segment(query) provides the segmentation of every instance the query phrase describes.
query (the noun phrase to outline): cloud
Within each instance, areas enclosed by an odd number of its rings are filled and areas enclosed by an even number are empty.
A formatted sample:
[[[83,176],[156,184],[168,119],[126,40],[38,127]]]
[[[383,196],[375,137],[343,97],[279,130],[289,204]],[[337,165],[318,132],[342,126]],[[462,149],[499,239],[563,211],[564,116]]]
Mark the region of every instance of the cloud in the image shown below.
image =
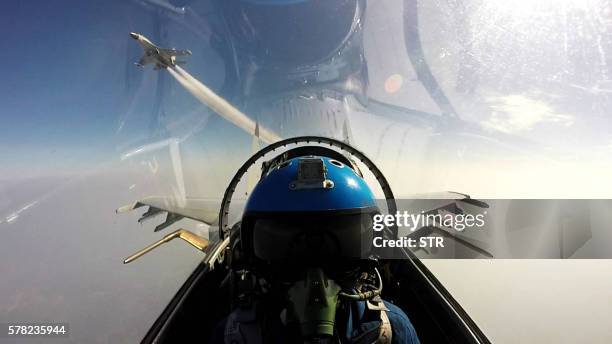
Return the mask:
[[[482,122],[483,126],[508,133],[515,133],[533,130],[535,126],[545,123],[551,123],[565,127],[573,126],[574,118],[571,114],[556,113],[552,107],[547,103],[541,100],[537,100],[524,95],[518,95],[498,96],[488,97],[487,101],[493,111],[490,118]]]

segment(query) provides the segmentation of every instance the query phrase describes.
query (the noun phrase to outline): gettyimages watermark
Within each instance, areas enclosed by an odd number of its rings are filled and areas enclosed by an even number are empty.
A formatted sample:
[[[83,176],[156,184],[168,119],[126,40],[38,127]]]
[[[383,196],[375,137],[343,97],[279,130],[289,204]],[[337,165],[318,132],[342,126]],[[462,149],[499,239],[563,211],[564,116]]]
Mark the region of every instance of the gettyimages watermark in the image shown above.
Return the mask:
[[[423,211],[417,214],[413,214],[406,211],[396,211],[396,214],[377,214],[373,216],[373,231],[381,231],[385,228],[395,226],[408,229],[412,231],[422,227],[433,226],[441,226],[454,229],[460,232],[468,228],[482,228],[485,224],[485,219],[486,211],[481,214],[464,214],[440,213],[434,214]]]
[[[381,212],[364,217],[362,236],[363,257],[374,255],[384,259],[406,259],[412,256],[435,259],[483,259],[499,258],[526,259],[576,258],[591,259],[612,259],[612,200],[515,199],[475,200],[457,193],[457,198],[439,199],[396,199],[396,211],[388,212],[386,200],[378,200]]]
[[[481,214],[464,214],[442,213],[426,213],[425,211],[415,214],[408,211],[396,211],[396,214],[375,214],[372,219],[373,221],[372,228],[374,232],[381,232],[386,228],[390,228],[405,229],[413,232],[421,228],[434,227],[452,229],[459,232],[466,230],[466,228],[483,228],[485,224],[485,218],[486,212]],[[372,240],[373,247],[378,248],[390,247],[420,248],[444,248],[444,244],[445,238],[438,236],[422,236],[417,238],[406,236],[385,239],[383,236],[374,236]]]

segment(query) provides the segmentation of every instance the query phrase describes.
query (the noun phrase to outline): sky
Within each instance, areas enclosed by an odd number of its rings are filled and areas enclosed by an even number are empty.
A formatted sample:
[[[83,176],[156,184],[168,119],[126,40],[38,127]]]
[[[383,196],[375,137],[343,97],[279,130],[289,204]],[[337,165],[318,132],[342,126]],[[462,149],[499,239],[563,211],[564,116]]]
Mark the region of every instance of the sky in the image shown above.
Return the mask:
[[[116,27],[105,20],[113,9],[105,6],[96,6],[99,12],[94,12],[93,3],[75,2],[63,6],[45,2],[34,2],[5,4],[2,26],[2,59],[12,67],[6,69],[3,76],[4,81],[0,87],[3,123],[1,144],[3,160],[9,161],[20,174],[31,168],[38,169],[50,167],[62,170],[83,162],[95,163],[95,159],[108,158],[113,147],[107,143],[115,128],[116,104],[122,90],[117,85],[117,80],[122,76],[115,66],[125,58],[117,53],[117,43],[109,36]]]
[[[205,0],[193,6],[201,12],[197,20],[169,18],[157,20],[151,10],[137,2],[114,1],[102,2],[63,1],[59,3],[34,2],[5,4],[0,29],[5,33],[0,41],[0,55],[7,66],[0,89],[1,113],[0,158],[11,163],[0,166],[0,178],[69,174],[114,159],[123,152],[140,144],[182,134],[194,119],[208,118],[210,112],[164,73],[134,69],[132,63],[140,57],[140,49],[126,34],[131,31],[141,32],[162,45],[190,48],[195,53],[189,60],[188,70],[214,90],[222,86],[224,78],[222,58],[211,48]],[[612,129],[605,112],[612,95],[610,59],[608,54],[612,47],[605,34],[609,29],[610,9],[597,12],[600,1],[590,7],[567,0],[562,4],[574,21],[560,22],[563,13],[555,14],[553,3],[545,2],[532,9],[527,2],[510,10],[502,4],[479,5],[477,1],[457,9],[461,15],[448,22],[450,8],[437,2],[420,6],[430,19],[422,23],[422,41],[432,69],[463,119],[478,123],[482,128],[542,143],[546,149],[558,149],[571,158],[594,152],[612,153]],[[438,109],[415,79],[414,72],[402,47],[401,16],[391,15],[382,23],[382,13],[397,5],[397,1],[389,1],[379,6],[372,6],[365,37],[370,76],[369,92],[372,97],[419,110],[438,113]],[[458,92],[455,84],[461,74],[455,65],[464,63],[460,54],[466,48],[450,28],[468,22],[464,31],[477,67],[471,76],[476,91],[467,94]],[[228,130],[235,130],[214,115],[207,123]],[[205,136],[220,142],[219,130],[208,129]],[[492,26],[486,15],[498,18],[499,26]],[[556,58],[553,68],[545,68],[545,62]],[[378,149],[365,141],[363,150]],[[516,31],[516,37],[506,34],[511,27]],[[528,37],[534,46],[517,37]],[[535,28],[530,25],[534,20],[541,24]],[[436,22],[443,26],[435,31]]]
[[[119,1],[101,2],[64,1],[53,3],[36,1],[27,3],[15,2],[3,5],[3,18],[0,29],[5,33],[0,41],[0,55],[7,65],[0,88],[1,118],[3,124],[0,129],[0,157],[11,164],[2,164],[0,175],[4,178],[80,172],[84,169],[115,158],[126,145],[133,146],[141,141],[169,134],[158,132],[157,113],[161,107],[155,100],[159,78],[169,79],[169,76],[151,71],[150,66],[143,72],[131,64],[140,58],[141,50],[127,34],[132,31],[139,31],[153,39],[154,29],[151,12],[139,8],[136,3]],[[180,94],[187,99],[182,106],[166,107],[166,111],[194,110],[195,101],[185,92]],[[224,76],[218,67],[207,70],[207,81],[213,80],[213,88]],[[189,47],[205,60],[196,45],[192,36]],[[175,85],[168,85],[171,93]],[[169,38],[166,44],[173,44]]]
[[[132,64],[141,57],[142,50],[127,34],[133,31],[140,32],[155,40],[153,15],[137,3],[121,1],[70,1],[52,2],[37,1],[4,3],[0,21],[0,57],[7,64],[0,85],[0,231],[4,237],[0,245],[2,284],[0,291],[0,321],[64,321],[70,323],[72,334],[66,342],[131,343],[139,341],[202,256],[187,246],[171,244],[171,249],[140,264],[122,265],[122,259],[158,238],[151,231],[156,224],[137,225],[138,212],[119,217],[114,210],[147,195],[171,193],[172,189],[163,180],[175,181],[167,151],[155,152],[132,159],[121,160],[122,154],[148,143],[185,135],[203,125],[209,129],[206,138],[191,141],[193,147],[182,150],[185,159],[200,158],[219,137],[237,136],[233,143],[241,147],[240,131],[218,118],[209,118],[209,111],[165,74],[153,71],[150,66],[142,70]],[[203,61],[191,63],[193,69],[213,66],[200,78],[213,88],[218,87],[223,77],[222,68],[205,52],[206,44],[196,44],[194,36],[178,37],[179,29],[169,29],[173,34],[163,43],[191,49]],[[245,156],[231,154],[234,148],[227,146],[225,161],[238,165]],[[174,103],[160,104],[157,87],[161,84],[166,98],[175,99]],[[206,156],[213,159],[220,154],[213,151]],[[244,143],[250,146],[250,139],[245,137]],[[186,168],[188,175],[198,174]],[[169,229],[186,224],[182,221]]]

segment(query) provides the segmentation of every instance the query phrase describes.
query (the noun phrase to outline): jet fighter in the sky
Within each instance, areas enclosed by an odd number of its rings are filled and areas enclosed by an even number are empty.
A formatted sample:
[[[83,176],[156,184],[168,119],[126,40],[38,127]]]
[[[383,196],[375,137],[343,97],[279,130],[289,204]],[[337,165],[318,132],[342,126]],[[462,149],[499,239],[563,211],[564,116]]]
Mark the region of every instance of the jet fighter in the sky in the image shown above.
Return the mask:
[[[137,40],[144,51],[144,55],[139,61],[135,63],[138,66],[142,67],[147,64],[154,63],[155,65],[154,70],[175,66],[178,64],[184,64],[186,61],[177,61],[175,56],[187,56],[193,53],[189,50],[180,50],[173,48],[159,48],[143,35],[137,33],[131,32],[130,35],[133,39]]]

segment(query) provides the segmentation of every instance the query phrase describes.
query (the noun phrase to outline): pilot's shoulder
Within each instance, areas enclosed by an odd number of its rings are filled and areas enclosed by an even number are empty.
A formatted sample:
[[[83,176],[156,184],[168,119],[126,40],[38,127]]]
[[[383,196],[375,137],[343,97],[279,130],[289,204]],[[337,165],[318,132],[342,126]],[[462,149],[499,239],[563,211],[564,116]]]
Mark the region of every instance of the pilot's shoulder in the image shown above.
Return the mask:
[[[419,342],[418,337],[414,328],[407,315],[402,309],[395,305],[387,301],[383,301],[388,310],[387,313],[390,323],[391,321],[392,334],[393,332],[392,341],[394,343],[401,343],[418,344]]]

